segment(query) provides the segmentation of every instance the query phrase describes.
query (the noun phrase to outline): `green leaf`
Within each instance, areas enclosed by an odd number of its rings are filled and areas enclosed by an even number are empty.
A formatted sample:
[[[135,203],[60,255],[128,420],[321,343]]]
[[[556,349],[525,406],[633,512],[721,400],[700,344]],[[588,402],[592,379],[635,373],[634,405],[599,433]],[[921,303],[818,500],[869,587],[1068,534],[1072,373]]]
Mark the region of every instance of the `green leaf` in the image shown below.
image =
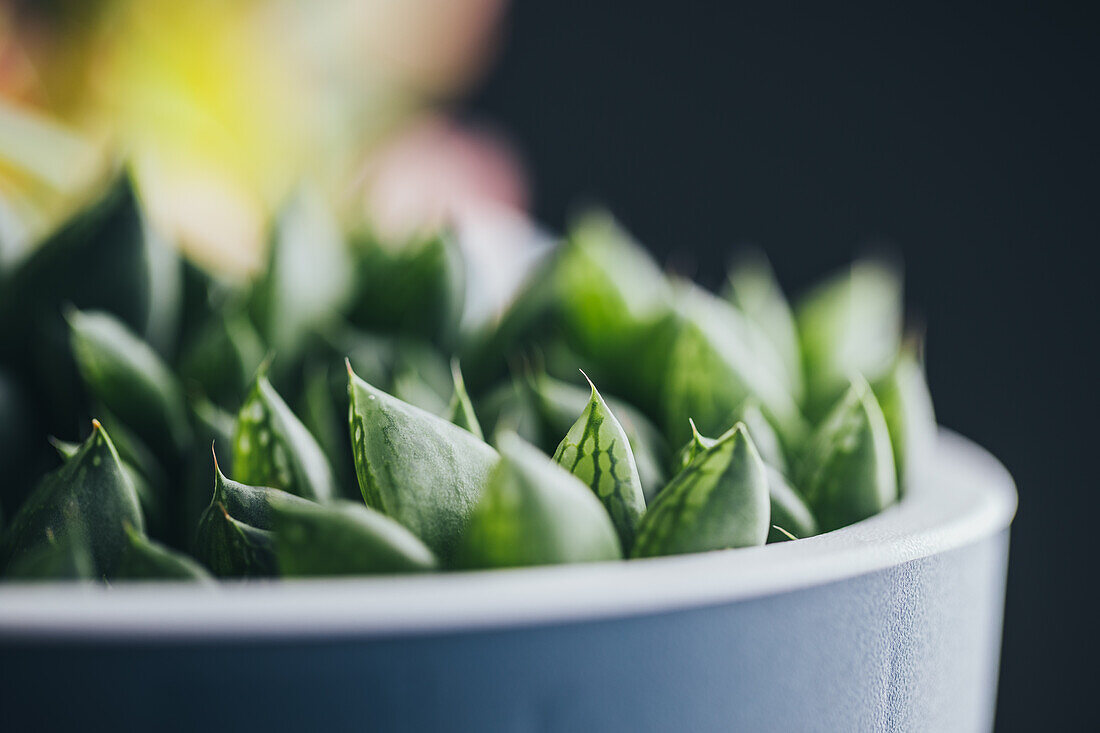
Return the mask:
[[[778,469],[781,473],[786,474],[790,471],[783,446],[775,429],[754,400],[750,399],[744,402],[739,409],[735,411],[729,424],[743,423],[765,463]]]
[[[797,480],[823,531],[830,531],[868,518],[896,501],[898,494],[894,459],[887,426],[881,410],[867,382],[860,376],[853,380],[849,389],[818,428],[809,442],[799,470]]]
[[[352,294],[352,267],[344,238],[334,214],[314,189],[302,188],[284,205],[277,218],[269,247],[267,266],[253,288],[253,315],[269,345],[280,354],[280,361],[294,362],[312,331],[328,322],[342,310]]]
[[[585,361],[580,366],[591,367],[609,390],[626,397],[647,410],[657,406],[652,403],[666,377],[668,343],[675,333],[677,320],[672,311],[673,293],[664,275],[648,253],[605,212],[593,212],[579,218],[557,256],[551,280],[555,287],[554,306],[560,313],[557,320],[567,342]]]
[[[485,434],[494,442],[497,435],[513,431],[526,441],[540,445],[545,443],[543,436],[546,432],[543,426],[531,392],[520,378],[509,378],[493,389],[478,402],[477,411],[481,419]],[[559,436],[566,431],[567,427],[556,432]]]
[[[431,571],[437,567],[436,557],[418,538],[398,522],[361,504],[339,501],[324,506],[298,502],[276,501],[272,503],[274,523],[276,559],[280,575],[289,577],[307,576],[362,575]]]
[[[89,550],[87,537],[77,517],[78,510],[74,499],[70,497],[65,500],[62,512],[66,530],[60,534],[49,534],[44,542],[13,559],[8,565],[4,574],[7,580],[16,582],[74,580],[97,580],[101,578],[95,567]]]
[[[326,457],[314,438],[277,393],[261,370],[239,412],[234,442],[234,472],[245,484],[270,486],[309,499],[325,501],[335,496],[334,478]]]
[[[179,370],[183,379],[197,384],[208,398],[219,405],[236,410],[266,352],[263,342],[245,314],[232,306],[227,306],[211,318],[192,340],[181,358]]]
[[[599,354],[622,339],[629,339],[639,326],[666,313],[672,300],[670,289],[663,274],[647,252],[607,213],[594,211],[584,215],[573,224],[559,260],[556,275],[558,304],[563,310],[565,324],[573,340],[585,354]]]
[[[647,502],[668,479],[664,468],[668,458],[668,449],[659,431],[640,411],[623,401],[607,396],[605,400],[608,407],[615,415],[627,437],[634,458],[642,488]],[[542,424],[539,433],[555,441],[572,428],[576,415],[585,410],[591,397],[591,391],[573,384],[555,379],[542,372],[529,375],[527,383]],[[537,441],[540,446],[549,452],[556,449],[556,442]]]
[[[199,521],[211,501],[211,480],[208,459],[209,445],[231,448],[222,453],[222,470],[233,474],[231,447],[236,426],[236,417],[215,405],[201,395],[191,394],[190,399],[191,416],[196,435],[196,439],[185,461],[181,483],[176,489],[179,493],[172,525],[182,546],[191,547]]]
[[[104,187],[101,197],[76,212],[35,248],[31,255],[10,274],[0,294],[0,332],[5,333],[0,343],[16,350],[27,350],[27,340],[37,339],[46,321],[62,328],[61,307],[68,302],[79,308],[104,310],[113,314],[134,330],[143,332],[148,317],[150,300],[146,246],[146,232],[131,181],[127,175],[120,175]]]
[[[214,453],[214,492],[209,505],[200,517],[194,543],[196,557],[219,576],[242,577],[265,577],[275,574],[274,538],[271,531],[274,527],[273,504],[277,501],[287,505],[313,505],[313,502],[273,488],[247,485],[225,478]]]
[[[752,399],[747,399],[728,421],[729,427],[742,422],[766,464],[777,467],[785,475],[788,471],[788,464],[777,434],[771,424],[763,414]],[[714,444],[715,440],[701,435],[693,419],[689,418],[688,422],[693,436],[681,450],[679,464],[681,468],[685,467],[701,453]]]
[[[314,506],[314,502],[275,488],[249,485],[229,479],[222,472],[215,452],[213,457],[214,471],[214,492],[210,502],[210,507],[221,505],[233,517],[257,529],[272,530],[274,522],[272,511],[273,504],[278,501],[281,505],[303,507]]]
[[[129,525],[126,525],[127,535],[127,544],[116,571],[115,578],[126,580],[168,580],[211,581],[212,577],[205,569],[189,557],[166,547],[150,539]]]
[[[815,288],[800,301],[797,312],[807,390],[806,410],[811,419],[820,418],[846,390],[851,374],[857,373],[872,381],[878,380],[890,367],[900,344],[903,310],[901,276],[895,268],[876,260],[860,260],[844,271],[833,276]]]
[[[184,396],[175,377],[153,349],[113,316],[104,312],[85,312],[70,310],[67,315],[71,329],[71,345],[81,375],[89,391],[126,425],[139,432],[163,454],[170,455],[187,446],[191,438]]]
[[[120,460],[123,472],[133,487],[138,498],[142,513],[147,526],[154,526],[163,531],[166,521],[165,513],[167,509],[163,493],[153,486],[143,473],[128,461],[122,458],[120,453]],[[49,440],[61,458],[66,461],[72,458],[79,452],[81,445],[51,437]]]
[[[152,295],[145,228],[130,177],[121,174],[102,188],[102,194],[63,222],[12,271],[8,272],[0,294],[0,361],[17,367],[23,376],[32,381],[40,403],[39,409],[48,412],[53,429],[77,429],[76,416],[81,407],[79,381],[70,355],[69,330],[62,317],[62,307],[67,304],[84,309],[99,309],[113,314],[135,332],[144,332],[149,322]]]
[[[762,251],[754,249],[745,252],[736,260],[728,275],[725,295],[772,345],[782,361],[785,371],[785,380],[790,393],[797,401],[802,398],[804,388],[799,340],[793,314],[768,260]]]
[[[369,233],[359,232],[353,238],[353,254],[357,261],[357,294],[349,317],[354,324],[367,329],[416,336],[438,342],[448,342],[455,336],[465,299],[465,263],[450,231],[437,231],[427,236],[394,246],[383,244]]]
[[[199,531],[196,537],[195,555],[218,577],[271,577],[275,575],[274,537],[272,532],[254,527],[231,517],[222,504],[212,504],[204,513],[199,524]]]
[[[874,385],[874,391],[882,410],[890,436],[898,478],[899,490],[903,490],[912,483],[916,474],[932,460],[937,439],[937,429],[932,401],[922,366],[915,346],[911,345],[902,349],[891,370]]]
[[[29,494],[42,474],[56,463],[40,437],[48,430],[43,423],[42,407],[31,392],[28,382],[0,366],[0,464],[3,468],[3,479],[0,483],[0,509],[10,518]]]
[[[633,557],[646,557],[761,545],[765,543],[770,525],[770,506],[766,468],[744,426],[738,424],[704,450],[661,491],[642,519],[633,551]]]
[[[456,554],[456,566],[467,568],[491,568],[594,561],[616,560],[622,556],[619,540],[607,512],[585,484],[549,459],[537,449],[514,435],[503,435],[500,441],[501,458],[471,517]]]
[[[93,421],[93,433],[76,453],[58,469],[45,476],[15,516],[4,538],[2,557],[8,563],[47,544],[55,544],[75,533],[86,539],[88,550],[97,575],[112,576],[125,546],[125,522],[142,529],[143,521],[136,491],[127,476],[113,443],[97,421]]]
[[[355,475],[347,424],[348,405],[345,372],[340,368],[338,375],[335,365],[321,359],[307,358],[303,371],[304,382],[300,397],[299,412],[303,423],[321,446],[333,470],[339,496],[348,499],[360,499],[360,494]]]
[[[453,395],[448,411],[448,419],[454,424],[467,430],[478,438],[484,440],[484,435],[470,399],[466,391],[462,373],[458,361],[454,359],[451,364],[453,379]]]
[[[681,469],[685,468],[695,461],[698,457],[715,444],[716,440],[701,435],[693,420],[689,418],[689,426],[692,433],[692,437],[684,446],[680,452],[680,465]]]
[[[680,307],[684,320],[671,351],[669,373],[665,392],[665,412],[670,438],[677,443],[686,439],[687,419],[692,418],[702,432],[712,434],[726,430],[735,411],[750,398],[757,401],[770,419],[774,420],[791,442],[796,442],[803,429],[800,413],[783,380],[782,363],[773,349],[734,307],[694,286],[689,285],[681,289]]]
[[[769,543],[788,540],[791,533],[798,538],[804,538],[816,535],[818,531],[817,522],[801,495],[793,488],[782,474],[772,466],[767,466],[767,472],[771,514],[770,521],[772,525],[767,539]],[[782,530],[777,530],[777,526]]]
[[[377,389],[356,376],[348,363],[350,412],[349,418],[353,452],[360,488],[367,505],[395,519],[407,527],[442,558],[448,558],[498,457],[491,447],[464,429]]]
[[[553,460],[588,485],[603,504],[615,526],[623,547],[628,550],[632,545],[638,523],[645,510],[646,504],[636,463],[625,431],[596,389],[591,383],[591,397],[584,410],[555,451]]]

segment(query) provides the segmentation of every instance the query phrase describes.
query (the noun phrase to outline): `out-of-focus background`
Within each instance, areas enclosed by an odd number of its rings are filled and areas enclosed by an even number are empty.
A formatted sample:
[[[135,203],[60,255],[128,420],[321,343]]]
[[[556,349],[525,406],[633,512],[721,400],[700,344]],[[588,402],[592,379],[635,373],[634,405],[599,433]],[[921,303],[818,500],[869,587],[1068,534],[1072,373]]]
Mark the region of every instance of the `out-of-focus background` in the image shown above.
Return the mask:
[[[886,3],[632,3],[592,0],[586,4],[517,3],[508,16],[503,52],[470,104],[471,112],[488,116],[513,134],[533,171],[535,214],[556,227],[575,203],[594,196],[603,201],[657,254],[713,286],[722,275],[730,247],[747,240],[764,246],[787,290],[795,292],[866,245],[890,245],[904,256],[909,307],[926,324],[928,375],[940,422],[980,442],[1007,464],[1018,484],[1021,505],[1013,527],[1005,637],[997,727],[1004,732],[1086,727],[1098,638],[1091,595],[1097,553],[1088,521],[1100,508],[1096,489],[1098,288],[1100,112],[1097,8],[1086,3],[914,3],[903,9]]]
[[[965,3],[919,3],[905,9],[861,1],[827,8],[807,3],[514,3],[497,0],[190,0],[0,0],[0,264],[15,259],[96,174],[112,150],[125,150],[156,223],[196,259],[234,274],[248,273],[262,260],[264,222],[297,181],[308,177],[348,211],[364,210],[381,229],[398,232],[430,216],[478,220],[485,211],[527,212],[555,231],[580,204],[602,201],[671,268],[715,286],[739,242],[763,246],[792,294],[866,247],[891,248],[905,259],[909,306],[927,329],[927,364],[940,422],[979,441],[1005,462],[1020,484],[1020,511],[1014,526],[998,730],[1072,729],[1090,700],[1097,638],[1090,599],[1095,553],[1087,518],[1099,510],[1093,465],[1096,414],[1095,361],[1098,115],[1096,10],[1085,4],[1001,4],[992,10]]]

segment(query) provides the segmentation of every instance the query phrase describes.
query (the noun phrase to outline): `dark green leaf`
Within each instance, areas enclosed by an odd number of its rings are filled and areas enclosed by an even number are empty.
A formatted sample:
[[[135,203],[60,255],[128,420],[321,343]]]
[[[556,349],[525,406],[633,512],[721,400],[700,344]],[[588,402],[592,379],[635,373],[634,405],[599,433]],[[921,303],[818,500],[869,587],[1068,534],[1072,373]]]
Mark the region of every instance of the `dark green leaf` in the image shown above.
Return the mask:
[[[119,455],[123,472],[135,490],[146,525],[157,527],[159,531],[164,529],[166,518],[165,514],[167,509],[163,492],[155,488],[141,471]],[[75,456],[81,448],[80,444],[64,441],[51,437],[50,442],[54,447],[63,460],[68,460]]]
[[[274,537],[270,531],[259,529],[231,517],[222,504],[213,504],[204,512],[199,524],[199,531],[196,537],[195,555],[218,577],[270,577],[275,575]]]
[[[592,384],[591,397],[584,410],[554,453],[554,460],[591,488],[603,504],[614,524],[623,547],[628,550],[632,545],[638,522],[645,511],[646,504],[638,471],[626,432]]]
[[[143,521],[136,491],[126,474],[113,443],[98,422],[93,421],[93,433],[76,453],[57,470],[45,476],[14,518],[4,538],[3,556],[8,563],[45,545],[62,542],[67,535],[77,532],[86,540],[89,553],[97,574],[110,576],[114,571],[125,545],[125,522],[142,529]]]
[[[149,322],[151,298],[146,230],[129,176],[120,175],[103,187],[103,194],[63,222],[9,275],[0,290],[0,360],[17,367],[23,376],[33,382],[41,408],[49,413],[51,429],[69,431],[78,428],[81,405],[79,382],[69,350],[69,331],[62,317],[62,305],[111,312],[136,333],[144,333]]]
[[[127,524],[127,544],[115,573],[115,579],[132,580],[172,580],[205,581],[212,580],[210,574],[201,566],[189,557],[151,540]]]
[[[365,329],[400,333],[445,343],[454,336],[461,316],[465,291],[465,264],[450,232],[441,231],[403,244],[391,245],[381,243],[369,233],[358,233],[353,240],[353,252],[357,260],[357,296],[350,315],[352,322]]]
[[[214,492],[210,502],[211,507],[220,505],[233,517],[257,529],[268,530],[273,529],[272,504],[278,500],[285,506],[309,507],[316,503],[311,501],[278,489],[262,486],[254,486],[228,479],[220,469],[215,451],[214,458]]]
[[[166,455],[186,447],[191,437],[183,393],[175,377],[153,349],[113,316],[104,312],[83,312],[72,310],[67,315],[71,328],[71,345],[81,375],[90,392],[126,425],[139,432]]]
[[[180,364],[181,377],[198,385],[209,399],[221,406],[236,410],[266,352],[263,342],[244,313],[232,307],[227,307],[212,317],[196,335],[182,357]]]
[[[494,450],[469,432],[439,417],[401,401],[361,380],[352,371],[349,363],[350,427],[354,457],[361,491],[367,504],[401,522],[443,558],[448,558],[498,457]]]
[[[234,472],[245,484],[270,486],[306,498],[321,501],[329,500],[336,494],[333,474],[324,453],[314,438],[275,391],[262,371],[256,378],[249,394],[239,411],[234,442]]]
[[[130,178],[121,174],[104,188],[102,196],[67,219],[12,272],[0,293],[0,325],[4,333],[2,344],[15,349],[27,349],[26,341],[35,339],[45,319],[61,327],[61,306],[67,302],[79,308],[93,308],[113,313],[133,330],[143,332],[146,326],[150,300],[146,246],[146,232]]]
[[[830,531],[870,517],[896,501],[898,494],[896,473],[888,429],[881,410],[870,388],[864,379],[857,376],[846,393],[815,432],[803,457],[797,480],[823,531]]]
[[[766,467],[742,424],[738,424],[702,452],[661,491],[642,519],[633,551],[635,557],[688,553],[765,544],[770,526],[770,503]]]
[[[63,504],[62,512],[65,531],[59,534],[48,534],[45,541],[15,558],[9,563],[4,574],[7,580],[17,582],[27,582],[73,580],[98,580],[102,577],[97,571],[91,556],[86,533],[78,518],[78,511],[74,497],[69,497]]]
[[[235,577],[262,577],[275,574],[275,561],[272,529],[274,525],[273,505],[277,500],[287,505],[314,505],[309,501],[274,488],[247,485],[225,478],[214,454],[214,492],[209,505],[200,517],[195,538],[195,556],[217,575]]]
[[[587,486],[548,458],[536,448],[514,435],[504,435],[500,441],[502,457],[471,516],[456,554],[456,565],[466,568],[486,568],[610,560],[622,558],[620,543],[606,511]]]
[[[299,411],[303,423],[321,446],[333,470],[339,496],[348,499],[360,499],[360,494],[355,475],[347,424],[348,406],[345,372],[319,360],[310,358],[304,365],[303,383]]]
[[[339,501],[324,506],[302,502],[288,502],[277,500],[272,503],[274,523],[276,557],[280,576],[367,575],[385,573],[420,572],[436,569],[438,563],[431,551],[414,535],[398,522],[361,504]]]

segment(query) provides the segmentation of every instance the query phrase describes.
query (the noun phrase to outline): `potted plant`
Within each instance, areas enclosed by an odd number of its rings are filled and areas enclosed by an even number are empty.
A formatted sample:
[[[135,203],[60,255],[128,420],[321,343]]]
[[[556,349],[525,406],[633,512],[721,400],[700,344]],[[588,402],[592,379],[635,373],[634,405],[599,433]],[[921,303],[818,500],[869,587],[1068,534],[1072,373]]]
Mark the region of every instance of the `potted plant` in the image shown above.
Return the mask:
[[[0,715],[15,728],[84,725],[258,727],[499,730],[984,729],[992,720],[1009,523],[1016,505],[1011,480],[995,460],[962,438],[937,430],[916,341],[904,339],[900,277],[885,263],[862,259],[790,307],[762,255],[737,259],[721,296],[663,273],[608,215],[588,214],[531,271],[502,312],[477,324],[463,319],[467,269],[452,230],[432,229],[395,244],[360,223],[344,231],[320,198],[304,192],[291,199],[271,226],[267,266],[249,282],[228,282],[184,260],[152,234],[124,172],[108,181],[0,281],[0,428],[5,474],[0,562]]]

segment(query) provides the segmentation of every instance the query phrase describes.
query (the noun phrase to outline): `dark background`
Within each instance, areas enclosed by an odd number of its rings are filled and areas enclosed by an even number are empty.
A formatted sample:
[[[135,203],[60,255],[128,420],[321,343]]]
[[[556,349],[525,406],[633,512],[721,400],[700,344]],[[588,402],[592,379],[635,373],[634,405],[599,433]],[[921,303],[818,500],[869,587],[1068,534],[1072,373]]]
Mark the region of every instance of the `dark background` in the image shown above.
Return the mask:
[[[888,241],[905,257],[909,308],[926,325],[929,377],[940,421],[991,449],[1018,481],[1021,507],[1014,525],[997,730],[1048,730],[1078,722],[1095,706],[1096,608],[1091,602],[1097,575],[1091,519],[1099,509],[1095,451],[1098,189],[1097,19],[1091,8],[1049,3],[976,9],[957,3],[915,3],[909,8],[850,2],[829,8],[706,2],[519,2],[512,8],[498,62],[469,105],[469,113],[510,131],[533,173],[536,215],[558,229],[575,206],[594,199],[606,203],[659,258],[711,285],[718,283],[731,248],[746,240],[765,247],[788,291],[796,292],[870,243]]]

